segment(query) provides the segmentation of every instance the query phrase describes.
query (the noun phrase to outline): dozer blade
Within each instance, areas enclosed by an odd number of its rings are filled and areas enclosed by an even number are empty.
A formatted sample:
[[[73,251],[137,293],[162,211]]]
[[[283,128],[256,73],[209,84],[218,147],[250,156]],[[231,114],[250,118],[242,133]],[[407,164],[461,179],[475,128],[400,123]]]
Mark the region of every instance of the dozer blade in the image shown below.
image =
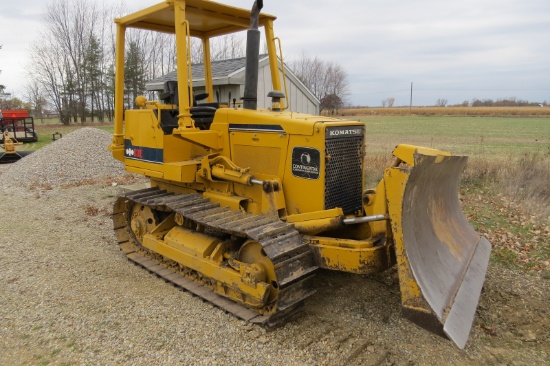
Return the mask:
[[[14,163],[15,162],[19,160],[25,156],[33,152],[31,151],[19,151],[11,153],[1,152],[0,153],[0,164]]]
[[[491,250],[491,246],[488,240],[477,233],[463,214],[458,197],[458,189],[459,177],[467,163],[467,157],[440,155],[428,150],[428,155],[420,154],[418,149],[414,155],[414,162],[407,168],[396,167],[387,169],[384,176],[389,211],[395,243],[402,300],[403,316],[424,328],[452,340],[462,349],[465,345],[469,335],[483,284]]]

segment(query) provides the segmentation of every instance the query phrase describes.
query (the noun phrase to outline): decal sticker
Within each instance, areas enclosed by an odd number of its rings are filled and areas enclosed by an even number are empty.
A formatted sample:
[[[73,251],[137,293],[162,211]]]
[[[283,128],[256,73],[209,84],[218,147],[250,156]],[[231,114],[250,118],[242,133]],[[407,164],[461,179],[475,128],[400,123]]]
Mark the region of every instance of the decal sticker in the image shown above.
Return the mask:
[[[133,145],[129,139],[125,139],[124,144],[124,156],[129,159],[138,160],[155,163],[163,163],[163,149],[152,148]]]
[[[320,172],[320,154],[319,150],[313,148],[305,147],[294,147],[292,153],[292,171],[293,175],[302,178],[315,180],[319,178]]]
[[[325,137],[327,139],[342,138],[351,137],[362,136],[364,132],[364,128],[361,126],[344,126],[340,127],[327,127]]]

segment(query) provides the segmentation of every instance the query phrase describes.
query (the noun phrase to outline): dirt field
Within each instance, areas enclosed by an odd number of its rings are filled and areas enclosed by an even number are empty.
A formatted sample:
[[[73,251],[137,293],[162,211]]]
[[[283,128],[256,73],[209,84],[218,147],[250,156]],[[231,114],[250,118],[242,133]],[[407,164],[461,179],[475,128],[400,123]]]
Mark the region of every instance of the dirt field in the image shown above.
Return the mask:
[[[95,185],[47,190],[8,190],[0,193],[0,210],[2,214],[0,254],[0,319],[0,365],[190,364],[249,365],[501,365],[541,365],[550,363],[550,281],[532,274],[501,268],[491,262],[470,338],[465,350],[460,350],[451,342],[428,333],[404,319],[400,312],[400,296],[396,272],[392,270],[373,276],[361,276],[322,271],[317,274],[317,293],[307,301],[305,314],[287,325],[270,331],[247,324],[196,298],[167,284],[127,261],[117,249],[110,222],[111,207],[119,188],[100,183]],[[5,168],[0,165],[0,182]]]

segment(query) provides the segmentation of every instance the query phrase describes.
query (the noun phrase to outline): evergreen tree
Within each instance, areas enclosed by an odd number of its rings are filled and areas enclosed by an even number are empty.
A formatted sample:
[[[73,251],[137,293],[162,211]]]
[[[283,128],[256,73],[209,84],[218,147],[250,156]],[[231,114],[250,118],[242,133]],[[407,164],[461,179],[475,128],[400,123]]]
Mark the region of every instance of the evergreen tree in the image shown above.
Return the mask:
[[[103,112],[100,108],[101,92],[103,87],[101,81],[102,73],[100,64],[103,57],[102,50],[98,39],[93,34],[90,38],[86,58],[86,72],[89,85],[88,90],[90,98],[90,105],[91,121],[94,122],[94,117],[96,109],[99,109],[98,117],[101,122],[104,119]]]
[[[126,55],[125,62],[125,80],[126,106],[128,108],[132,108],[135,102],[135,98],[143,93],[145,89],[145,73],[143,57],[140,48],[136,42],[130,42]]]

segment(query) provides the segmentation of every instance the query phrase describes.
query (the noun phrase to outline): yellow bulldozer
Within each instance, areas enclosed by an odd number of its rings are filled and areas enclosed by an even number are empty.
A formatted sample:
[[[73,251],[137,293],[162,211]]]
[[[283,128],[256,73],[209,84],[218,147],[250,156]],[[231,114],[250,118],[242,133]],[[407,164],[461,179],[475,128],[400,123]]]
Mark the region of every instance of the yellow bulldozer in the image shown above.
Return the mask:
[[[135,263],[246,321],[269,326],[283,322],[303,309],[304,301],[315,292],[315,273],[319,268],[361,274],[373,274],[397,264],[404,316],[432,332],[450,338],[462,349],[467,342],[484,279],[491,249],[490,242],[476,232],[463,215],[458,197],[458,180],[468,158],[437,150],[408,145],[398,145],[393,153],[395,160],[376,187],[364,187],[365,123],[291,112],[281,80],[284,76],[279,40],[274,34],[275,16],[261,13],[262,1],[256,1],[250,11],[206,0],[167,0],[159,4],[117,19],[114,135],[110,149],[114,157],[124,163],[127,171],[150,177],[150,188],[123,193],[115,203],[113,213],[114,230],[122,251]],[[177,61],[177,83],[168,84],[158,100],[147,100],[143,95],[136,98],[136,108],[124,110],[124,80],[125,34],[128,27],[175,34]],[[210,38],[243,31],[247,34],[243,107],[214,101],[210,45]],[[269,59],[272,91],[262,97],[271,107],[258,109],[258,68],[260,37],[262,26]],[[191,36],[202,41],[205,102],[197,104],[192,85]]]

